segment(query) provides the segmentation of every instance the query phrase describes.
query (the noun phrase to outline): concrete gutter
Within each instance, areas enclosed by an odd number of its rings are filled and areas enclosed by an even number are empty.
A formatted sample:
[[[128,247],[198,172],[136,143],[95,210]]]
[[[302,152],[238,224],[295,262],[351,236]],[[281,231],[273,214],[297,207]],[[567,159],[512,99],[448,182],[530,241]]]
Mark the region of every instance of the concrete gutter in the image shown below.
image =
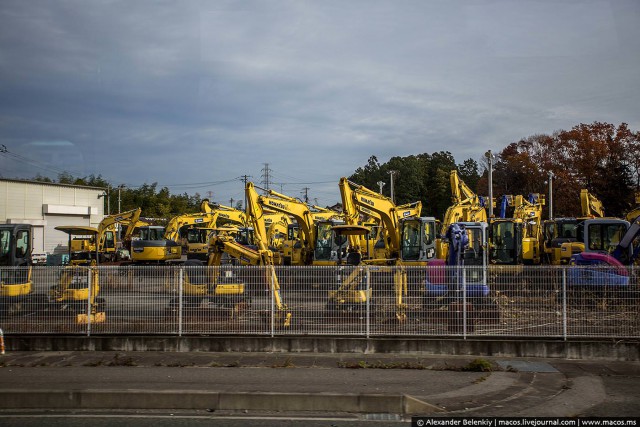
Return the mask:
[[[636,339],[583,339],[565,340],[491,337],[467,339],[455,338],[424,338],[402,337],[393,338],[319,337],[288,336],[280,337],[256,336],[159,336],[147,335],[115,336],[107,335],[102,336],[14,335],[5,335],[6,351],[143,351],[198,352],[311,353],[397,354],[520,357],[631,361],[640,361],[640,341]]]
[[[245,411],[310,412],[382,413],[408,415],[417,414],[429,414],[443,411],[443,409],[407,395],[315,393],[283,393],[265,392],[259,393],[237,392],[219,392],[184,390],[164,390],[160,391],[140,390],[89,390],[0,390],[0,409],[75,409],[199,409],[213,411]]]

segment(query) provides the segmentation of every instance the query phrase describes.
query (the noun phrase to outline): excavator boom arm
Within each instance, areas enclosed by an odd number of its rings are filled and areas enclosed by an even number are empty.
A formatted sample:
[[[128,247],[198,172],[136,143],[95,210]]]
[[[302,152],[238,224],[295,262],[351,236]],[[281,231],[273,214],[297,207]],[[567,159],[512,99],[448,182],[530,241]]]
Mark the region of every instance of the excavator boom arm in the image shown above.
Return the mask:
[[[582,214],[583,217],[597,218],[598,217],[605,217],[605,213],[603,204],[598,198],[593,195],[586,189],[582,189],[580,195]]]
[[[395,204],[388,198],[365,187],[350,181],[347,182],[354,188],[353,192],[354,196],[353,199],[356,204],[371,210],[380,216],[382,223],[386,229],[389,240],[389,249],[391,253],[398,253],[400,248],[400,239],[398,229],[398,213]]]

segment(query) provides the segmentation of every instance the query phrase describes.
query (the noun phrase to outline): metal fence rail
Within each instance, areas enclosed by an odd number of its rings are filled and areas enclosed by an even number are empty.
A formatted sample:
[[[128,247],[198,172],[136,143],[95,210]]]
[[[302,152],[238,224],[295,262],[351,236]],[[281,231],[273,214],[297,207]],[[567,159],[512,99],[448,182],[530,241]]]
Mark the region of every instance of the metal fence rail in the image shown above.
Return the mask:
[[[315,267],[275,267],[275,281],[270,267],[203,267],[179,266],[132,266],[0,268],[0,327],[7,334],[161,334],[170,335],[221,334],[244,335],[420,336],[425,337],[458,336],[463,338],[478,336],[556,338],[593,337],[638,338],[640,333],[638,268],[601,268],[582,266],[545,267],[536,266],[480,267],[387,267],[365,266]],[[277,285],[284,306],[280,307],[272,288]]]

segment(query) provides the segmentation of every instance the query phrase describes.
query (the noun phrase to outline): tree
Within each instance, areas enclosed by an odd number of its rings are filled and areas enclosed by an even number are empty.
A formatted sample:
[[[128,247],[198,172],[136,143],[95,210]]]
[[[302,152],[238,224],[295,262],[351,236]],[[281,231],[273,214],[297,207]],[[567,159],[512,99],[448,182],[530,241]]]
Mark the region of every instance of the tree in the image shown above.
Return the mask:
[[[450,152],[440,151],[430,155],[425,153],[422,156],[426,172],[424,176],[423,188],[425,189],[423,197],[423,204],[428,215],[434,216],[441,219],[451,203],[450,172],[456,168],[456,164],[453,156]]]
[[[443,216],[451,201],[451,192],[449,184],[450,171],[456,168],[455,160],[450,152],[438,152],[431,154],[426,153],[404,157],[393,157],[386,163],[380,164],[375,156],[370,156],[366,166],[357,169],[349,179],[370,189],[378,191],[378,181],[389,183],[389,171],[397,171],[394,180],[394,197],[397,205],[421,201],[423,206],[423,215]],[[473,176],[474,167],[473,163],[466,161],[465,171]],[[390,195],[390,184],[385,187],[384,195]]]
[[[574,174],[575,181],[592,192],[602,201],[608,216],[623,216],[631,205],[633,192],[633,168],[634,160],[630,155],[638,141],[636,133],[635,137],[624,122],[617,127],[607,123],[595,122],[591,124],[581,124],[568,131],[560,131],[557,136],[561,142],[569,147],[570,162],[570,169]]]
[[[635,180],[637,187],[640,171],[640,163],[638,159],[640,140],[638,133],[631,132],[625,123],[616,126],[606,123],[595,122],[591,124],[580,124],[569,130],[560,130],[551,135],[537,134],[510,144],[501,152],[495,168],[494,179],[494,194],[527,194],[531,192],[546,192],[547,188],[545,182],[549,171],[554,173],[554,209],[556,216],[578,216],[580,212],[579,194],[582,188],[586,188],[602,201],[609,216],[623,216],[631,205]]]
[[[357,168],[355,172],[348,179],[373,190],[378,189],[377,182],[381,180],[384,181],[380,165],[376,156],[370,156],[367,163],[364,167]]]
[[[477,189],[478,183],[480,179],[479,166],[477,162],[470,158],[457,166],[458,171],[460,176],[463,180],[469,187],[473,189]]]

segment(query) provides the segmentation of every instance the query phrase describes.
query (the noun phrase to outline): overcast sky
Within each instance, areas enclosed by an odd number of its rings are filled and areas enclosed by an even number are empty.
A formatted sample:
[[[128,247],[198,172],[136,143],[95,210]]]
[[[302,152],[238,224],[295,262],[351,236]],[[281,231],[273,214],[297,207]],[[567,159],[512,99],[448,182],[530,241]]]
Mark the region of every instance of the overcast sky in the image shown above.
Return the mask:
[[[38,174],[55,177],[63,169],[76,176],[101,175],[115,185],[136,186],[154,181],[176,193],[213,193],[213,199],[224,204],[243,197],[242,174],[259,184],[267,163],[273,188],[300,198],[303,187],[310,187],[309,196],[323,206],[339,201],[338,180],[364,165],[372,154],[384,163],[394,156],[450,151],[459,163],[470,157],[478,161],[488,149],[497,151],[522,138],[595,121],[629,124],[634,132],[640,129],[640,0],[416,1],[403,0],[117,1],[0,0],[0,142],[9,152],[0,155],[0,177],[31,178]]]

